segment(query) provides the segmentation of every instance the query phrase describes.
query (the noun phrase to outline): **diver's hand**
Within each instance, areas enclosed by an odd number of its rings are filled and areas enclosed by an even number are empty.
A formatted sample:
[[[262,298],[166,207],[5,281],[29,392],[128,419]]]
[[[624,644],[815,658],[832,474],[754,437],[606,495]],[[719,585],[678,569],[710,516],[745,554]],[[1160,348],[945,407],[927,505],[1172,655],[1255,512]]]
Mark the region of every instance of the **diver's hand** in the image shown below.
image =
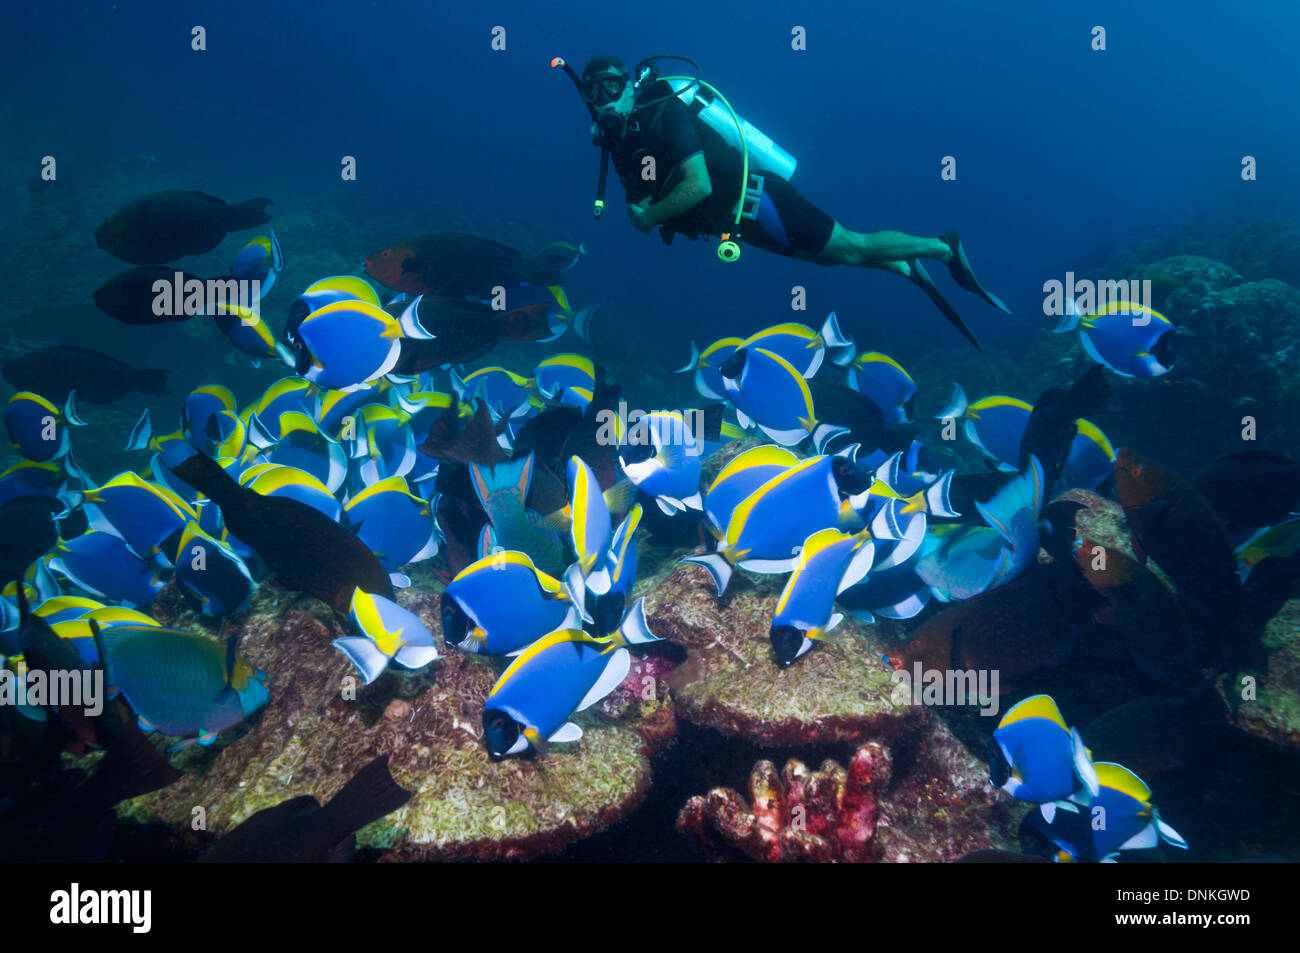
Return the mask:
[[[639,202],[629,205],[628,209],[630,221],[640,232],[649,233],[654,229],[655,224],[647,220],[648,211],[651,200],[647,197]]]

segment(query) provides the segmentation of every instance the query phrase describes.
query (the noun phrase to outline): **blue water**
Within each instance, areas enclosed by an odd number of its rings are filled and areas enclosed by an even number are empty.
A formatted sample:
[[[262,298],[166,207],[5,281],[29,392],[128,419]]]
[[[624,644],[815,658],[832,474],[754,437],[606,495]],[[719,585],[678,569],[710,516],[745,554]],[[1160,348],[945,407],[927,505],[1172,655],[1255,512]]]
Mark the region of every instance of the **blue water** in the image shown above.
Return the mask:
[[[92,180],[96,164],[144,151],[218,195],[272,195],[281,215],[302,199],[336,198],[368,211],[441,209],[522,223],[541,239],[581,240],[591,255],[571,287],[583,301],[599,301],[622,322],[655,325],[665,361],[680,361],[674,324],[705,340],[785,319],[792,285],[808,287],[812,314],[836,309],[861,342],[908,356],[932,335],[959,344],[916,290],[882,273],[819,269],[753,251],[733,266],[719,263],[709,248],[681,239],[671,248],[628,227],[619,184],[612,176],[606,221],[590,217],[597,153],[588,143],[586,114],[567,79],[547,64],[557,54],[578,68],[593,54],[611,51],[629,63],[656,52],[690,55],[739,112],[800,159],[794,184],[837,219],[856,230],[892,227],[924,236],[959,228],[983,280],[1016,312],[1009,319],[954,291],[963,314],[988,345],[1016,347],[1041,322],[1042,282],[1097,265],[1113,244],[1159,227],[1247,220],[1267,211],[1295,214],[1300,153],[1291,58],[1300,36],[1300,19],[1287,3],[1251,2],[1226,16],[1216,4],[1098,2],[1061,4],[936,2],[919,12],[910,5],[819,3],[792,13],[740,3],[655,4],[656,15],[611,3],[494,3],[488,12],[444,3],[146,3],[125,1],[12,6],[0,46],[7,71],[6,147],[18,169],[35,171],[40,155],[68,156]],[[1259,159],[1259,180],[1242,182],[1239,162],[1247,153]],[[339,179],[343,155],[357,156],[357,181]],[[190,28],[207,28],[207,51],[190,50]],[[957,158],[957,181],[940,181],[940,159]],[[1095,24],[1107,29],[1107,50],[1089,49]],[[794,25],[807,28],[807,50],[790,49]],[[506,29],[506,51],[490,49],[494,26]]]

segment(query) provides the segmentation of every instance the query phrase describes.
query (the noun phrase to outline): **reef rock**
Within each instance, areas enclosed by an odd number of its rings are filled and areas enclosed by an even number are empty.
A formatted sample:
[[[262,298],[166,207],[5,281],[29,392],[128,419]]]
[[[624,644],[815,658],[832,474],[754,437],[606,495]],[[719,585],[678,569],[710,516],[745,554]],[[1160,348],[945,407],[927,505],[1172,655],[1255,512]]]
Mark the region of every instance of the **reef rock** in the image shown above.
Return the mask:
[[[1229,242],[1228,261],[1233,267],[1249,280],[1272,278],[1300,287],[1300,223],[1276,218],[1251,223],[1237,232]]]
[[[738,571],[724,600],[720,604],[707,571],[697,565],[680,565],[646,597],[650,630],[687,650],[687,659],[672,675],[671,687],[678,717],[766,747],[858,741],[873,737],[888,741],[908,731],[927,714],[919,707],[891,702],[891,669],[881,661],[885,645],[902,637],[901,627],[887,621],[868,627],[847,617],[841,628],[847,638],[839,643],[822,643],[785,671],[776,667],[768,635],[783,576],[754,581]]]
[[[1268,671],[1251,690],[1223,679],[1221,688],[1232,712],[1229,720],[1238,728],[1288,750],[1300,750],[1300,599],[1292,599],[1286,603],[1268,624],[1262,638],[1269,651]],[[1242,698],[1243,694],[1254,697]]]
[[[579,744],[555,745],[545,759],[490,762],[480,737],[482,704],[504,664],[452,650],[426,670],[408,673],[396,666],[366,687],[330,641],[347,633],[325,604],[262,585],[250,610],[224,619],[221,636],[240,633],[240,653],[271,675],[271,701],[251,722],[223,734],[210,749],[190,749],[175,757],[187,775],[170,788],[122,806],[139,821],[174,825],[177,850],[197,850],[259,810],[296,796],[313,795],[324,804],[366,761],[387,752],[395,781],[415,793],[407,805],[358,832],[358,847],[387,860],[516,859],[548,854],[607,827],[639,806],[650,783],[649,747],[636,728],[642,725],[661,749],[676,727],[651,698],[641,681],[625,692],[618,720],[594,708],[575,717],[585,733]],[[437,596],[414,588],[400,592],[399,603],[418,614],[435,633],[440,631]],[[200,626],[167,587],[153,610],[168,625]],[[190,828],[201,806],[205,832]],[[659,699],[666,698],[666,676],[656,682]]]

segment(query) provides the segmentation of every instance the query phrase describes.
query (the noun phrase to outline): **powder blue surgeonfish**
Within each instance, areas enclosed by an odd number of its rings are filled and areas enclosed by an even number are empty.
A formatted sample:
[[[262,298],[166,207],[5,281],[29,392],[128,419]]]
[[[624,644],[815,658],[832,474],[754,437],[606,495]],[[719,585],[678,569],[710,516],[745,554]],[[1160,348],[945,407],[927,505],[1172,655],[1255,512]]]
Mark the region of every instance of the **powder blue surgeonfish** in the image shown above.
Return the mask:
[[[70,394],[62,410],[38,394],[23,391],[13,394],[5,408],[4,421],[13,447],[27,460],[40,463],[61,459],[67,455],[69,447],[67,425],[79,426],[85,423],[77,416],[74,404],[75,392]]]
[[[1055,813],[1056,805],[1083,790],[1092,798],[1100,791],[1097,772],[1077,730],[1067,726],[1054,700],[1049,695],[1034,695],[1020,701],[1005,713],[993,734],[989,751],[990,778],[993,784],[1020,800],[1041,805],[1044,817],[1050,822]]]
[[[239,611],[247,605],[254,587],[252,576],[244,560],[229,547],[202,530],[197,522],[191,520],[182,532],[175,562],[177,583],[187,592],[198,600],[203,614],[218,617]]]
[[[794,446],[813,433],[830,435],[831,431],[824,427],[819,431],[811,394],[802,373],[783,358],[761,347],[738,348],[720,368],[727,399],[733,403],[741,428],[748,428],[752,420],[770,439],[785,446]]]
[[[267,675],[236,654],[236,640],[232,637],[225,646],[215,640],[186,631],[162,627],[125,623],[102,627],[95,621],[92,626],[109,685],[121,692],[137,716],[143,729],[185,739],[172,747],[173,752],[194,743],[209,745],[221,730],[232,727],[268,703]]]
[[[510,416],[518,412],[522,415],[529,408],[525,406],[534,395],[534,381],[499,366],[488,366],[476,370],[462,378],[452,372],[453,387],[461,401],[473,405],[475,398],[482,398],[495,417]]]
[[[188,523],[198,521],[198,515],[189,504],[165,487],[145,480],[132,471],[124,471],[101,486],[85,492],[83,502],[90,505],[89,523],[92,528],[113,532],[125,539],[132,549],[146,559],[164,561],[175,548],[163,546],[168,539],[183,530]]]
[[[571,715],[599,702],[621,683],[630,669],[630,656],[617,639],[597,639],[577,629],[562,629],[543,636],[519,654],[494,685],[485,702],[483,716],[484,740],[492,761],[533,750],[545,754],[550,743],[575,742],[582,738],[582,729],[568,720]]]
[[[50,553],[48,567],[63,576],[79,588],[95,597],[134,606],[151,605],[164,584],[156,570],[138,556],[121,537],[109,532],[92,530],[56,546]]]
[[[1054,333],[1064,333],[1079,329],[1081,343],[1090,357],[1121,376],[1149,379],[1163,375],[1174,366],[1175,327],[1166,317],[1147,306],[1127,301],[1109,302],[1092,314],[1083,315],[1074,301],[1067,298],[1064,317]]]
[[[56,463],[40,463],[24,460],[6,469],[0,475],[0,506],[18,497],[31,495],[42,496],[58,496],[67,484],[67,479],[61,467]]]
[[[967,599],[1015,579],[1036,560],[1039,547],[1038,516],[1044,494],[1044,477],[1041,465],[1032,455],[1026,471],[1010,481],[986,504],[975,503],[987,526],[954,524],[932,527],[915,565],[915,572],[930,588],[935,597],[944,602]]]
[[[883,411],[886,424],[901,424],[910,421],[917,387],[909,373],[894,359],[880,352],[864,352],[856,357],[849,366],[847,386],[864,394]]]
[[[841,510],[839,491],[834,477],[832,459],[824,455],[808,458],[776,474],[746,496],[730,513],[720,536],[717,551],[706,555],[686,557],[683,561],[704,565],[713,577],[719,596],[726,590],[734,566],[761,573],[782,573],[790,571],[796,564],[796,551],[807,538],[818,530],[836,526]]]
[[[525,503],[531,485],[533,458],[531,453],[524,457],[489,467],[471,463],[469,469],[475,492],[490,520],[479,540],[479,555],[483,556],[498,549],[526,552],[542,570],[556,575],[564,569],[563,546],[559,533],[542,515],[528,508]]]
[[[506,550],[488,555],[465,567],[447,586],[442,603],[443,636],[447,643],[468,652],[499,655],[513,655],[549,632],[563,628],[579,628],[582,619],[559,580],[538,570],[526,553]]]
[[[559,400],[563,391],[577,388],[589,394],[594,388],[596,373],[594,364],[590,358],[576,353],[561,353],[544,358],[535,368],[534,375],[535,386],[540,394],[549,399]]]
[[[1128,768],[1114,762],[1096,762],[1094,766],[1099,790],[1081,810],[1075,799],[1062,802],[1052,818],[1035,811],[1027,816],[1022,827],[1022,837],[1027,826],[1059,849],[1055,859],[1059,862],[1114,862],[1126,851],[1155,848],[1161,840],[1181,849],[1188,849],[1188,844],[1180,834],[1161,818],[1158,810],[1152,802],[1152,793],[1144,781]]]
[[[268,455],[268,462],[295,467],[313,475],[333,493],[337,492],[347,477],[347,454],[338,442],[326,434],[310,416],[301,412],[289,411],[282,414],[278,422],[280,438]]]
[[[347,656],[369,685],[376,680],[393,660],[407,669],[422,668],[439,658],[433,634],[415,614],[383,596],[367,593],[358,588],[353,593],[350,605],[350,617],[353,625],[362,635],[335,639],[332,644]]]
[[[691,346],[691,357],[683,367],[677,369],[677,373],[694,373],[695,390],[706,399],[717,400],[726,400],[725,388],[720,368],[732,355],[742,343],[743,339],[736,337],[728,337],[717,340],[700,352],[692,341]]]
[[[439,537],[429,505],[424,499],[412,493],[404,477],[393,476],[365,488],[350,499],[343,508],[346,519],[391,575],[401,566],[433,557],[439,550]],[[408,586],[410,581],[404,577],[397,583]]]
[[[232,302],[220,302],[212,317],[218,329],[235,348],[250,357],[253,366],[259,366],[262,359],[274,358],[291,367],[295,365],[295,358],[291,350],[276,340],[273,333],[256,308]]]
[[[337,522],[341,520],[343,507],[326,485],[310,473],[292,466],[267,463],[250,466],[240,473],[239,482],[263,496],[283,496],[311,506]]]
[[[765,445],[745,451],[731,460],[717,475],[704,496],[703,507],[708,520],[718,535],[724,534],[733,512],[742,501],[770,479],[799,463],[799,457],[788,449],[772,445]]]
[[[803,543],[795,566],[776,604],[770,635],[778,667],[786,668],[812,648],[815,640],[826,639],[842,620],[842,615],[833,612],[834,599],[842,591],[862,581],[870,570],[874,556],[874,544],[867,531],[850,535],[828,527],[812,534]]]
[[[673,411],[656,411],[640,418],[628,435],[644,433],[648,441],[639,452],[637,443],[620,446],[619,461],[624,474],[643,492],[652,497],[663,512],[669,516],[689,509],[702,510],[703,504],[700,487],[702,465],[705,449],[696,438],[683,414]]]
[[[231,265],[231,274],[239,279],[260,282],[260,295],[265,295],[272,287],[277,276],[284,267],[283,251],[273,230],[268,236],[260,236],[249,241],[237,255]]]
[[[836,313],[832,312],[824,322],[819,332],[803,324],[791,322],[776,325],[759,331],[742,341],[736,348],[761,348],[781,357],[805,378],[812,378],[821,367],[827,348],[851,348],[854,342],[843,335],[838,324]],[[852,358],[852,351],[846,351],[842,361]]]
[[[570,532],[573,549],[577,557],[576,567],[586,587],[598,595],[608,592],[610,582],[606,562],[612,535],[612,519],[598,481],[590,466],[578,456],[572,456],[568,462],[567,473],[571,491],[571,506],[572,518]]]
[[[360,300],[342,300],[325,306],[309,314],[297,328],[305,350],[298,353],[295,369],[303,377],[320,387],[332,390],[350,391],[362,388],[391,371],[396,364],[400,353],[402,328],[399,322],[381,308]]]
[[[1034,406],[1020,399],[1002,395],[993,395],[970,404],[961,386],[954,383],[954,391],[946,408],[936,416],[940,419],[964,420],[964,434],[980,451],[998,463],[999,469],[1010,472],[1017,470],[1021,443]]]
[[[311,359],[307,347],[299,332],[302,322],[310,315],[328,305],[346,301],[360,301],[378,308],[381,304],[380,298],[371,285],[363,279],[349,275],[337,275],[318,280],[311,285],[290,304],[285,325],[285,336],[296,354],[296,363]]]
[[[1088,420],[1080,418],[1076,420],[1076,434],[1072,441],[1062,473],[1061,481],[1065,489],[1080,488],[1094,490],[1113,475],[1116,452],[1103,432]]]

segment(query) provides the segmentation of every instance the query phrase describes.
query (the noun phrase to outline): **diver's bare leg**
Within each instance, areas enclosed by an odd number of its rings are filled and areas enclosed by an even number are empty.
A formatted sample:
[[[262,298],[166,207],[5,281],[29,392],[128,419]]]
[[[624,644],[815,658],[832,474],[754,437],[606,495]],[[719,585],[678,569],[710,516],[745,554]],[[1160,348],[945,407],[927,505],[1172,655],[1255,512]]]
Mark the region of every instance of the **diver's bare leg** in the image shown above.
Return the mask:
[[[843,264],[861,267],[883,268],[905,276],[910,276],[905,264],[909,260],[919,258],[932,258],[948,264],[953,254],[950,246],[941,239],[920,237],[897,231],[888,230],[865,233],[854,232],[835,222],[832,234],[825,247],[809,259],[823,265]]]

